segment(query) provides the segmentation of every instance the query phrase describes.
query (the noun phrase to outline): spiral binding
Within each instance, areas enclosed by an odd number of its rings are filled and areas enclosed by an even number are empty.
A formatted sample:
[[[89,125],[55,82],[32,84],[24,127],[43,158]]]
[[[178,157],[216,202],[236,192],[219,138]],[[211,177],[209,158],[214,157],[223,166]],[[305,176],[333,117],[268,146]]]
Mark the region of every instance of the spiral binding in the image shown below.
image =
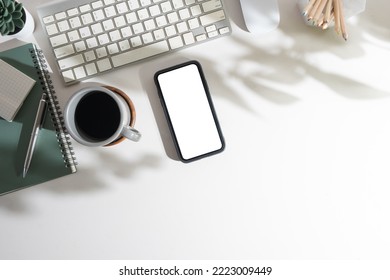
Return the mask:
[[[70,137],[65,126],[62,112],[58,102],[56,94],[47,66],[46,60],[43,54],[42,50],[37,49],[37,48],[34,44],[33,47],[30,51],[33,60],[42,86],[42,89],[46,94],[48,102],[48,109],[50,112],[52,120],[56,130],[57,139],[66,167],[71,169],[72,173],[76,172],[76,168],[77,162],[70,139]]]

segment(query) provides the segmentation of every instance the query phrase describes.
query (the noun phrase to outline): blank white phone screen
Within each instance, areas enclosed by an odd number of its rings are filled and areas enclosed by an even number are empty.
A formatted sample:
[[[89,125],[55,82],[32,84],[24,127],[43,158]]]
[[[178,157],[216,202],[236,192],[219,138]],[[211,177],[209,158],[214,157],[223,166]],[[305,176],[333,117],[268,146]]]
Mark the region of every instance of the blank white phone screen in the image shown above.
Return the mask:
[[[163,73],[158,76],[158,80],[165,104],[180,151],[183,159],[188,160],[201,155],[216,151],[222,148],[223,146],[213,114],[197,67],[194,63],[168,72]]]

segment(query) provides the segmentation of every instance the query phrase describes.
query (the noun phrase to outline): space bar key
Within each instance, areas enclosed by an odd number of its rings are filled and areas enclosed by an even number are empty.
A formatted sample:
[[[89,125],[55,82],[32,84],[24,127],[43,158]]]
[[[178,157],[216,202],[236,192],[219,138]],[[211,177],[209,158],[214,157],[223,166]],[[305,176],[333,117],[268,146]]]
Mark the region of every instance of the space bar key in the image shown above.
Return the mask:
[[[149,57],[169,51],[169,47],[167,42],[166,41],[162,41],[133,50],[128,51],[111,57],[112,61],[114,67],[118,67],[124,65],[143,59]]]

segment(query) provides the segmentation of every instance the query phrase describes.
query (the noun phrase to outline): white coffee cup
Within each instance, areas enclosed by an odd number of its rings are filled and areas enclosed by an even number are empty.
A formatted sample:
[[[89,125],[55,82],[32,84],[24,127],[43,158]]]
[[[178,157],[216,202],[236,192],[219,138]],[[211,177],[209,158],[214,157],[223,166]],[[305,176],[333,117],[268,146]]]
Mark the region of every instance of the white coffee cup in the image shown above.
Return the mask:
[[[134,141],[139,141],[141,136],[140,132],[132,127],[135,121],[135,109],[130,99],[124,93],[117,89],[110,87],[88,87],[78,91],[70,98],[65,107],[64,114],[64,118],[65,126],[70,135],[78,142],[84,145],[93,147],[113,145],[119,143],[124,138]]]

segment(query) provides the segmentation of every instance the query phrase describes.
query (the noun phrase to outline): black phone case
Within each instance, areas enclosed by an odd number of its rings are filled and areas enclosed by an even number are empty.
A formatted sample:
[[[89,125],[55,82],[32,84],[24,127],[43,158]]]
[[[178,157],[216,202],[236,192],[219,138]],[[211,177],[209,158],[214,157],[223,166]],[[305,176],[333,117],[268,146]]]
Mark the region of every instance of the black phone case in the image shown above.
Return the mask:
[[[159,96],[168,124],[178,156],[182,162],[187,163],[209,156],[222,152],[225,148],[226,145],[214,107],[209,90],[201,65],[198,61],[192,60],[187,62],[176,65],[159,71],[154,75],[154,80],[157,87],[158,92]],[[168,110],[166,106],[163,94],[160,85],[158,81],[158,76],[161,74],[190,65],[193,64],[197,66],[205,91],[207,98],[213,117],[218,133],[221,143],[221,148],[217,150],[206,153],[189,159],[184,159],[174,130]]]

